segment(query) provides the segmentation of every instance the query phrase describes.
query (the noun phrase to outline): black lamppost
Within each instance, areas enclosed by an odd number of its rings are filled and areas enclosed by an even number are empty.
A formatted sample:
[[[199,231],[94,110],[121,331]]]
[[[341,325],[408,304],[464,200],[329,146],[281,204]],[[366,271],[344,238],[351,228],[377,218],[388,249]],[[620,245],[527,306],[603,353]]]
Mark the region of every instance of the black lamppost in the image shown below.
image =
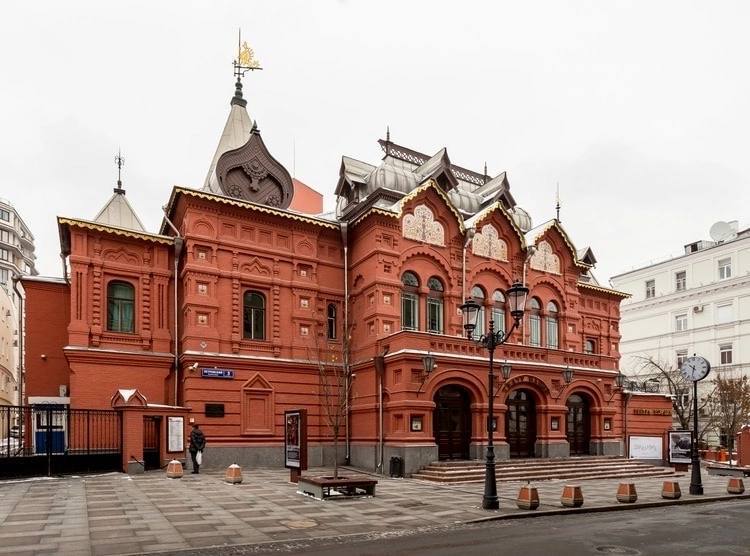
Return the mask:
[[[489,353],[488,396],[488,416],[487,425],[488,437],[486,457],[485,480],[483,500],[482,505],[484,509],[499,509],[499,503],[496,484],[494,446],[493,440],[494,432],[494,372],[493,365],[495,348],[506,342],[523,317],[529,288],[516,281],[506,292],[506,298],[509,302],[513,324],[509,331],[494,331],[494,321],[490,319],[488,333],[483,335],[475,341],[488,349]],[[464,316],[464,326],[468,338],[472,339],[473,332],[476,328],[477,319],[481,313],[479,305],[472,299],[468,299],[460,308]],[[510,376],[510,365],[503,365],[503,375]]]

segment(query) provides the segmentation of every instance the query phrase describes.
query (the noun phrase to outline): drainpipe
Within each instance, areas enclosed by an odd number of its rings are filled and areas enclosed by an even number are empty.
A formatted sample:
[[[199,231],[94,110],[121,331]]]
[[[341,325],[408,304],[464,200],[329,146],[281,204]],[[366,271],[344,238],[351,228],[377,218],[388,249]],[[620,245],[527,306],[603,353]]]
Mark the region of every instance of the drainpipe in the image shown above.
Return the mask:
[[[342,239],[344,255],[344,316],[343,357],[346,401],[345,408],[345,461],[346,465],[351,465],[350,428],[350,402],[351,378],[349,364],[350,334],[348,322],[349,310],[348,269],[348,226],[347,222],[342,222],[340,227]]]
[[[376,378],[378,385],[378,411],[379,415],[378,420],[379,425],[378,452],[376,459],[376,467],[375,471],[382,474],[384,471],[383,467],[384,463],[384,433],[383,429],[384,423],[383,400],[384,362],[385,350],[381,355],[375,357],[374,361],[376,373]]]
[[[23,319],[24,311],[23,297],[18,289],[19,276],[12,276],[13,288],[19,300],[18,325],[18,344],[19,364],[18,387],[19,396],[18,401],[18,405],[22,406],[24,401],[23,397],[24,393],[25,358],[24,349],[24,331],[23,327],[24,321]]]
[[[174,405],[179,406],[178,396],[179,394],[179,357],[178,334],[178,264],[184,243],[183,239],[175,225],[170,220],[167,213],[167,206],[163,207],[165,221],[175,233],[174,244],[174,339],[174,377],[175,381],[174,390]]]
[[[467,298],[466,277],[466,264],[467,248],[469,244],[473,238],[475,234],[475,228],[468,228],[466,231],[466,238],[463,247],[462,266],[463,264],[462,273],[462,296],[461,300],[462,304]]]

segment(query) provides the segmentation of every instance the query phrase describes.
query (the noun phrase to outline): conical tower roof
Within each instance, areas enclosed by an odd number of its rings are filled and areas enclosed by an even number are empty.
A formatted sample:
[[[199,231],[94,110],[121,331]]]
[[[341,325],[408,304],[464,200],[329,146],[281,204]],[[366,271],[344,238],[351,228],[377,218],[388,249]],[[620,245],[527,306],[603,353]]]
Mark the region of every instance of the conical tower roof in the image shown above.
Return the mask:
[[[247,101],[243,98],[241,81],[238,77],[235,87],[235,93],[230,103],[231,107],[229,115],[210,166],[204,185],[203,190],[218,194],[223,194],[216,175],[216,166],[219,159],[224,153],[238,148],[247,143],[251,133],[253,123],[246,110]]]
[[[103,224],[142,232],[146,231],[144,226],[125,196],[125,191],[118,187],[113,195],[95,217],[93,221]]]

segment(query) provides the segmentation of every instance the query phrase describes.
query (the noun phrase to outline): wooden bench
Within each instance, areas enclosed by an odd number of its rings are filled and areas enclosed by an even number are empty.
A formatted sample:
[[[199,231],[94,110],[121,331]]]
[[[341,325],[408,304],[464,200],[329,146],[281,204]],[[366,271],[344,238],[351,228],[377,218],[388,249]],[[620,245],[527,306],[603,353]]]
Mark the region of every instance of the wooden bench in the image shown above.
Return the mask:
[[[298,482],[298,491],[322,499],[332,496],[331,491],[332,489],[340,493],[345,496],[364,496],[366,495],[375,496],[375,491],[377,480],[371,479],[367,477],[341,477],[337,479],[330,477],[317,477],[301,476]]]

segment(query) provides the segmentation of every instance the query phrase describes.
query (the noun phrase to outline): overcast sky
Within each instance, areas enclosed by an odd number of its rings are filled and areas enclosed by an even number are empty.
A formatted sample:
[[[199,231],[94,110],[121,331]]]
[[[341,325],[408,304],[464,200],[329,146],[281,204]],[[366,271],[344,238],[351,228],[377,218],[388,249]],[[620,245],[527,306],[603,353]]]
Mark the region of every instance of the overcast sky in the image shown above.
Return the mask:
[[[749,2],[386,2],[281,1],[183,2],[5,2],[0,9],[0,193],[16,206],[35,235],[39,270],[44,275],[61,275],[56,215],[92,219],[111,194],[117,176],[113,158],[120,146],[126,159],[123,179],[128,197],[148,229],[156,232],[173,184],[201,188],[227,115],[233,88],[232,64],[239,26],[265,69],[244,80],[250,115],[257,120],[268,148],[296,177],[322,192],[331,208],[342,154],[376,164],[382,155],[376,142],[390,124],[392,140],[431,155],[445,145],[453,163],[481,171],[486,160],[491,176],[507,170],[514,198],[539,223],[554,216],[555,188],[559,181],[562,203],[561,220],[577,247],[591,245],[599,262],[596,273],[602,283],[610,276],[681,251],[684,243],[707,238],[710,224],[737,218],[745,226],[750,199],[747,131],[750,127]]]

